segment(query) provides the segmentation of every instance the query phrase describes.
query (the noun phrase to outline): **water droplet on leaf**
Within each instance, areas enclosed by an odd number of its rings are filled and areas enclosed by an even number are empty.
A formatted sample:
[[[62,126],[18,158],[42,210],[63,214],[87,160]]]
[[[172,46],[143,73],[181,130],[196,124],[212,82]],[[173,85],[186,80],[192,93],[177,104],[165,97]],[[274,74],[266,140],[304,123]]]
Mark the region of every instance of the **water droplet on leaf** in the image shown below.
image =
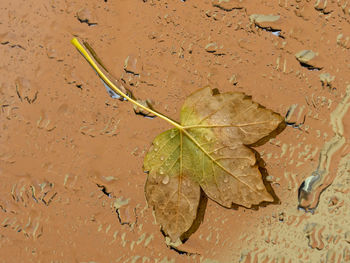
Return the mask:
[[[174,138],[175,137],[177,132],[174,130],[172,130],[170,134],[170,138]]]
[[[211,135],[210,137],[207,133],[204,137],[207,142],[211,142],[212,140]]]
[[[168,184],[170,180],[170,179],[168,175],[167,175],[163,178],[162,183],[164,184]]]
[[[259,191],[263,190],[264,188],[265,190],[265,186],[262,184],[257,184],[256,186]]]

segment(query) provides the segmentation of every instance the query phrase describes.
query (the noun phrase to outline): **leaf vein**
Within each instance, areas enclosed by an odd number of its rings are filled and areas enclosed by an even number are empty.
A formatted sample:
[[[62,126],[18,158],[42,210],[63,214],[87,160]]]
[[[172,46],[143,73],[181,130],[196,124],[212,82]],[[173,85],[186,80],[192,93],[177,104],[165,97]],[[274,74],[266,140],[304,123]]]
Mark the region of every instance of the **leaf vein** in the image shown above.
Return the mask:
[[[261,195],[262,194],[258,192],[248,184],[240,179],[236,176],[233,174],[219,163],[215,161],[215,159],[206,151],[200,145],[194,137],[193,139],[193,136],[185,130],[183,132],[202,150],[200,151],[203,151],[205,155],[209,157],[212,161],[213,162],[225,172],[229,174],[229,175],[233,177],[238,181],[246,186],[254,192],[259,195]]]

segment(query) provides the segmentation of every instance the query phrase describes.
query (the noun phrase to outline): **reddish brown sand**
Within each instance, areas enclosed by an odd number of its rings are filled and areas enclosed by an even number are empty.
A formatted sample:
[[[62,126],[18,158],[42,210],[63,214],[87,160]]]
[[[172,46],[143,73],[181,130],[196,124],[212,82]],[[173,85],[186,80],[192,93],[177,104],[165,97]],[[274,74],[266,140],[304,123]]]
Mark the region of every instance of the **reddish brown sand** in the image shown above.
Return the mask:
[[[1,1],[0,10],[0,125],[0,262],[131,262],[135,263],[198,262],[276,262],[350,262],[350,145],[350,91],[348,87],[350,79],[350,2],[345,0],[289,1],[285,0],[273,1],[218,0],[212,1],[100,0],[88,1],[48,0],[25,1]],[[289,122],[306,122],[299,129],[289,126],[276,138],[257,148],[265,162],[271,185],[280,202],[256,209],[225,209],[209,199],[203,223],[180,249],[188,253],[181,254],[169,248],[145,200],[144,187],[146,176],[142,169],[143,159],[154,137],[170,126],[159,118],[149,119],[135,114],[130,103],[112,99],[92,69],[70,43],[73,36],[89,41],[112,74],[129,83],[137,97],[152,100],[156,109],[178,121],[180,107],[187,95],[207,84],[222,91],[240,91],[252,96],[255,101],[283,115],[292,107]],[[326,174],[324,184],[331,184],[322,193],[313,215],[298,209],[298,188],[318,167],[320,153],[325,159]],[[317,56],[301,65],[294,55],[303,50],[312,50]],[[271,17],[254,18],[253,14],[280,16],[271,22]],[[128,67],[134,74],[124,70],[124,62],[130,56]],[[270,29],[281,30],[280,36],[273,35]],[[132,65],[133,58],[137,59],[136,65]]]

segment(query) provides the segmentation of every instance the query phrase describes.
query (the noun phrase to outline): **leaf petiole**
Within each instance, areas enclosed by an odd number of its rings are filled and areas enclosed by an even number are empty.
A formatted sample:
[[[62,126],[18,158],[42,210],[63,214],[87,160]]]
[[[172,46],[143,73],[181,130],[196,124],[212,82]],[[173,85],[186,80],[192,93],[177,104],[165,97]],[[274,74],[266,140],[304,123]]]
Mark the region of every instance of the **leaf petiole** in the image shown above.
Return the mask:
[[[145,106],[140,103],[136,100],[132,98],[125,93],[118,87],[107,77],[106,70],[97,61],[86,46],[80,42],[77,38],[72,38],[71,42],[78,50],[81,54],[88,62],[96,72],[100,78],[104,81],[105,84],[109,86],[112,90],[125,99],[129,101],[138,107],[155,115],[171,124],[177,128],[182,131],[183,130],[183,126],[167,117],[164,115]]]

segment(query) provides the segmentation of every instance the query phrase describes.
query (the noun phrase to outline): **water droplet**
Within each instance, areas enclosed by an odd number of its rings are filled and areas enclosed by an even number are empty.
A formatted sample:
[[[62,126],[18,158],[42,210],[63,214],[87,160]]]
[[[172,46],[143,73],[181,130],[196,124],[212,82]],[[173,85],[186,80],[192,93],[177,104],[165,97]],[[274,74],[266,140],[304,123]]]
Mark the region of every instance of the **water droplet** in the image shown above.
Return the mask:
[[[164,160],[164,156],[161,156],[160,159],[162,162]]]
[[[204,138],[207,142],[211,142],[213,140],[211,136],[207,134],[205,136],[204,134]]]
[[[168,175],[167,175],[163,178],[162,183],[164,184],[168,184],[170,180],[170,179]]]
[[[153,143],[157,146],[160,144],[158,143],[160,142],[156,141]]]
[[[164,173],[164,169],[161,167],[160,166],[159,172],[162,176]]]
[[[170,138],[174,138],[175,137],[177,132],[175,131],[177,130],[172,130],[170,134]]]
[[[225,182],[223,183],[228,183],[229,179],[228,181],[228,177],[225,176],[223,181]]]
[[[256,186],[258,191],[259,190],[260,191],[265,189],[265,186],[262,184],[257,184]]]
[[[158,147],[154,147],[153,151],[154,150],[156,152],[160,149]]]

